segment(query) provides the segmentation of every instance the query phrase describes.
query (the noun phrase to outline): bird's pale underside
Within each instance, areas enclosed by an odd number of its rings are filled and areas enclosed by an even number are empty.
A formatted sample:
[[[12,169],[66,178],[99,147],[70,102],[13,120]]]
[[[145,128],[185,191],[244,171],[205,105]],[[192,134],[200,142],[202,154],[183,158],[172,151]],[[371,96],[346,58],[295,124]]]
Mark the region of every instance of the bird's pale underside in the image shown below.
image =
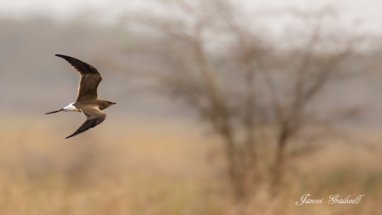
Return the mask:
[[[79,72],[81,76],[80,83],[78,89],[78,95],[76,101],[58,110],[46,113],[47,114],[57,113],[62,111],[65,112],[83,112],[87,118],[85,122],[72,134],[65,138],[69,138],[81,133],[102,123],[105,119],[106,115],[103,110],[116,103],[112,102],[98,99],[97,92],[98,86],[102,79],[100,74],[95,67],[92,66],[75,58],[65,55],[57,54],[55,55],[62,58],[67,61]]]

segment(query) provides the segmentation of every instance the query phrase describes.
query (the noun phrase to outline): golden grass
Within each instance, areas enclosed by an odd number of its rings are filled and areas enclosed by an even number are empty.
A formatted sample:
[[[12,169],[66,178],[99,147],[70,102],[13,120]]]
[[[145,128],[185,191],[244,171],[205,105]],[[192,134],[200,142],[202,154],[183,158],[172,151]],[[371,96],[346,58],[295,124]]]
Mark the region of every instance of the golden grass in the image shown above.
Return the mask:
[[[232,201],[222,165],[219,144],[211,137],[204,136],[195,126],[173,121],[149,122],[130,120],[128,124],[121,123],[112,125],[107,123],[98,128],[68,141],[62,138],[73,129],[71,125],[49,125],[45,122],[39,121],[24,123],[12,120],[15,124],[4,126],[0,141],[0,215],[39,215],[43,214],[68,215],[128,214],[137,215],[196,215],[202,214],[221,215],[239,214],[239,211],[248,214],[377,214],[382,212],[382,171],[380,151],[342,145],[334,145],[307,157],[296,158],[291,165],[285,188],[278,197],[271,197],[265,186],[258,188],[249,203],[241,205],[236,204]],[[325,198],[331,194],[351,195],[366,194],[365,199],[358,205],[307,205],[298,207],[293,204],[305,193],[310,193],[314,196]],[[118,130],[113,129],[117,124]]]

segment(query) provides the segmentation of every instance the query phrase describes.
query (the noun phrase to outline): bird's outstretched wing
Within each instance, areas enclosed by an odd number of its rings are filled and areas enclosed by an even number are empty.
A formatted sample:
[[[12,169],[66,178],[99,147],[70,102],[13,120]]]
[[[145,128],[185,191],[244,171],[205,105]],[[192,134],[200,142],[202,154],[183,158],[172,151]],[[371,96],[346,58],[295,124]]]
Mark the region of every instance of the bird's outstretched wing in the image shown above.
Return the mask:
[[[97,97],[97,90],[98,86],[102,79],[101,75],[100,74],[95,67],[92,66],[75,58],[69,56],[58,54],[54,55],[60,57],[67,61],[81,74],[81,78],[79,86],[78,93],[77,101],[83,101],[87,100],[96,99]]]
[[[65,138],[67,139],[83,132],[98,125],[104,121],[106,117],[106,114],[99,109],[98,107],[94,106],[92,107],[86,107],[81,109],[85,115],[86,115],[87,119],[75,132],[67,137]]]

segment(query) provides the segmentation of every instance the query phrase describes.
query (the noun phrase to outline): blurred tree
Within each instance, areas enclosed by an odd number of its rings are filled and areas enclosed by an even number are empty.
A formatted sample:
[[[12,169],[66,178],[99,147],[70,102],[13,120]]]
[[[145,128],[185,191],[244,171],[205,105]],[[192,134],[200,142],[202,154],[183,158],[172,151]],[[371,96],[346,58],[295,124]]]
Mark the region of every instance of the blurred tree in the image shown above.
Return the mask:
[[[176,1],[165,0],[154,3],[155,7],[150,8],[148,12],[125,17],[129,22],[132,29],[138,25],[144,28],[143,32],[155,32],[159,43],[145,47],[160,60],[166,71],[156,71],[155,76],[163,89],[173,97],[186,103],[188,107],[200,114],[200,119],[209,125],[222,140],[228,161],[228,171],[234,193],[238,200],[246,199],[256,189],[256,185],[265,182],[276,192],[286,172],[286,163],[289,157],[288,146],[293,143],[298,143],[297,139],[306,129],[321,125],[325,122],[326,126],[344,117],[357,113],[357,109],[347,107],[336,112],[334,116],[316,106],[318,97],[330,83],[345,80],[347,70],[344,63],[352,53],[355,37],[345,34],[338,26],[326,29],[328,20],[333,24],[331,13],[326,11],[310,14],[293,11],[288,11],[288,15],[301,25],[290,27],[287,32],[282,32],[281,37],[276,39],[272,36],[278,29],[268,29],[260,24],[261,19],[253,15],[246,17],[241,9],[228,1],[220,0],[206,2],[202,1]],[[307,153],[308,149],[312,149],[312,145],[302,145],[300,152]],[[297,30],[301,26],[303,31]]]

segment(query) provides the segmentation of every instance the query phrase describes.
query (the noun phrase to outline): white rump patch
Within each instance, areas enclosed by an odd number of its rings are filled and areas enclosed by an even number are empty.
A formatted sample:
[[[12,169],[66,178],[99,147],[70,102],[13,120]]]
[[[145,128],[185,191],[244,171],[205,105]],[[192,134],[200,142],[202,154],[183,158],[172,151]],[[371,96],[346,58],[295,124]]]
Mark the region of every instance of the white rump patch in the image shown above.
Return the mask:
[[[78,112],[81,111],[73,105],[74,103],[74,102],[68,105],[63,108],[65,112],[75,111]]]

